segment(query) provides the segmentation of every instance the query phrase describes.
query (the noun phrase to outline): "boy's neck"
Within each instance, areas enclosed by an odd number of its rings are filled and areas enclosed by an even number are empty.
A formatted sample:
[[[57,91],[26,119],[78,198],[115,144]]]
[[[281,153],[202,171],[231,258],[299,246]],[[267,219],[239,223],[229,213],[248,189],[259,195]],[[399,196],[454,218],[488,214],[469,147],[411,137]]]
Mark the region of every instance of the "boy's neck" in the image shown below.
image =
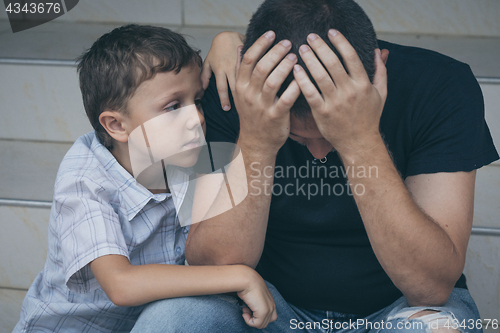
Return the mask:
[[[132,169],[129,152],[128,145],[127,143],[123,143],[115,141],[114,140],[113,147],[110,151],[111,153],[122,167],[128,172],[132,175],[133,175]]]
[[[122,167],[130,174],[134,176],[132,169],[129,152],[128,143],[124,143],[115,141],[113,147],[110,151],[111,153]],[[171,193],[166,182],[165,181],[166,189],[151,189],[147,188],[151,193],[156,194],[167,193]]]

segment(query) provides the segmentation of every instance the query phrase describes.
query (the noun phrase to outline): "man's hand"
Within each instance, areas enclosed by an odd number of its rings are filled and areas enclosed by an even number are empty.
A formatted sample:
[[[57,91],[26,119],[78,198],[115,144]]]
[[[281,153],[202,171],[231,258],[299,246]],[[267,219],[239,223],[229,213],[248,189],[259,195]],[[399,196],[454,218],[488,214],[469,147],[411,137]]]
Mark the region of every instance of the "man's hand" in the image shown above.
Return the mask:
[[[257,195],[247,195],[245,199],[231,210],[219,214],[191,226],[186,245],[186,258],[191,263],[199,265],[243,264],[255,268],[263,251],[269,214],[271,195],[267,193],[266,188],[272,188],[274,179],[267,176],[274,173],[277,152],[288,138],[290,129],[290,109],[300,94],[299,86],[294,79],[278,99],[276,95],[285,80],[292,70],[297,61],[297,56],[289,53],[291,46],[290,41],[282,41],[266,53],[275,39],[275,32],[269,31],[257,40],[247,51],[237,69],[236,87],[233,95],[240,122],[240,133],[237,144],[242,151],[246,174],[241,174],[240,169],[233,164],[226,171],[226,179],[234,179],[235,183],[251,181],[252,191],[258,190]],[[213,203],[214,207],[219,207],[231,202],[227,191],[222,190],[212,197],[201,189],[212,187],[207,177],[201,177],[197,184],[193,207],[204,207],[204,202]]]
[[[337,150],[344,164],[354,168],[377,168],[377,177],[366,177],[353,172],[346,175],[372,247],[379,262],[393,282],[402,292],[411,306],[443,305],[447,300],[455,283],[463,270],[468,239],[472,222],[474,173],[439,173],[428,175],[424,174],[408,177],[404,183],[393,162],[379,132],[379,123],[387,93],[387,76],[383,58],[388,54],[382,55],[378,49],[375,53],[376,73],[371,84],[356,51],[340,33],[330,30],[329,39],[345,61],[345,70],[338,58],[325,42],[315,35],[308,35],[309,46],[301,46],[300,54],[311,74],[316,81],[322,94],[313,85],[303,69],[296,67],[295,77],[312,110],[312,114],[321,133]],[[363,188],[362,192],[355,191],[357,187]]]
[[[297,61],[297,56],[293,54],[287,54],[291,48],[291,43],[285,39],[273,47],[270,51],[263,55],[273,42],[275,37],[274,32],[270,31],[261,37],[247,50],[238,66],[234,98],[240,121],[240,136],[238,144],[243,150],[250,148],[269,153],[275,154],[288,138],[290,125],[290,109],[300,94],[300,90],[295,80],[291,82],[280,98],[276,97],[277,92]]]
[[[342,57],[347,68],[347,72],[339,59],[327,44],[317,34],[309,34],[308,39],[309,46],[303,44],[300,48],[300,55],[322,93],[317,90],[303,69],[299,65],[295,65],[294,72],[295,78],[311,108],[312,114],[321,133],[334,147],[341,155],[364,151],[380,141],[379,123],[387,94],[387,80],[386,69],[379,48],[375,52],[376,72],[372,84],[355,50],[341,33],[332,29],[329,33],[329,39]]]

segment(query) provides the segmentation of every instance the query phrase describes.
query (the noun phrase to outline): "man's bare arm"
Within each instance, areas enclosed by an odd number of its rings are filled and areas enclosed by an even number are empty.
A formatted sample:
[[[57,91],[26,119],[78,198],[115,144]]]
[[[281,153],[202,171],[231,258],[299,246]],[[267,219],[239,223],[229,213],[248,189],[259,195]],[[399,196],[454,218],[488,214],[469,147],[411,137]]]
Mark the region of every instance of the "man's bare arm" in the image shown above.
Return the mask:
[[[264,55],[276,37],[272,31],[263,36],[246,52],[238,69],[234,95],[234,99],[240,121],[240,134],[237,144],[241,150],[246,168],[245,175],[231,167],[227,172],[230,185],[233,178],[240,182],[247,182],[249,193],[246,199],[234,208],[222,214],[206,219],[198,224],[192,224],[186,247],[186,258],[190,264],[234,264],[239,263],[256,267],[263,249],[267,225],[271,196],[266,194],[266,187],[272,186],[276,153],[289,137],[290,119],[290,109],[301,92],[294,80],[278,99],[275,96],[297,60],[296,54],[287,54],[291,48],[291,43],[287,41],[280,42]],[[227,192],[223,189],[215,197],[211,194],[210,179],[200,179],[196,193],[193,214],[207,214],[221,206],[227,206],[229,200]],[[199,204],[200,200],[214,204]]]
[[[267,165],[274,169],[275,157],[259,154],[251,155],[251,151],[244,155],[245,166],[243,170],[239,165],[232,163],[226,173],[226,177],[231,192],[227,191],[225,179],[222,174],[204,175],[197,180],[193,211],[193,221],[203,221],[191,225],[186,245],[186,259],[190,265],[210,265],[243,264],[255,268],[261,256],[264,244],[271,198],[269,190],[273,183],[273,178],[266,177],[268,170],[263,171],[261,166]],[[234,199],[246,194],[245,199],[233,208]],[[246,188],[248,185],[248,193],[243,193]]]
[[[440,305],[445,303],[464,266],[466,248],[471,227],[474,180],[474,173],[462,173],[409,176],[405,184],[395,167],[379,131],[379,123],[387,92],[387,75],[380,51],[375,52],[376,73],[371,83],[356,52],[342,34],[332,29],[329,36],[330,40],[342,56],[348,71],[346,71],[338,58],[322,39],[312,33],[308,38],[309,46],[301,46],[300,54],[323,94],[319,93],[300,66],[295,67],[295,77],[311,108],[314,119],[324,137],[335,147],[345,166],[355,170],[376,168],[379,177],[372,177],[356,172],[348,172],[348,179],[374,252],[382,266],[393,282],[405,295],[410,305]]]
[[[350,166],[355,169],[375,167],[379,177],[357,177],[363,174],[356,172],[348,174],[349,182],[374,252],[382,266],[393,282],[403,293],[411,306],[441,305],[446,302],[464,267],[468,241],[472,225],[472,221],[475,172],[424,174],[409,177],[403,182],[386,149],[385,144],[381,144],[358,155],[343,158],[346,168]]]

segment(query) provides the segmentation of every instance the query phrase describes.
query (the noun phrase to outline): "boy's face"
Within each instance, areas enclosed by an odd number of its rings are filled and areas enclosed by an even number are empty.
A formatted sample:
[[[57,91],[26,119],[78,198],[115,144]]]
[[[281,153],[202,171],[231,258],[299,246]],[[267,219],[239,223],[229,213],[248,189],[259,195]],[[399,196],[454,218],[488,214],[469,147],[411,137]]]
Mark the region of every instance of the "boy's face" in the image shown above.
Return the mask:
[[[171,72],[158,73],[153,78],[142,83],[127,104],[128,115],[124,119],[123,125],[129,136],[128,140],[131,162],[149,164],[163,160],[165,164],[187,167],[193,166],[196,162],[201,148],[205,143],[204,135],[205,123],[201,106],[201,100],[204,92],[202,85],[199,67],[194,64],[183,68],[179,73]],[[138,162],[138,158],[142,160]]]

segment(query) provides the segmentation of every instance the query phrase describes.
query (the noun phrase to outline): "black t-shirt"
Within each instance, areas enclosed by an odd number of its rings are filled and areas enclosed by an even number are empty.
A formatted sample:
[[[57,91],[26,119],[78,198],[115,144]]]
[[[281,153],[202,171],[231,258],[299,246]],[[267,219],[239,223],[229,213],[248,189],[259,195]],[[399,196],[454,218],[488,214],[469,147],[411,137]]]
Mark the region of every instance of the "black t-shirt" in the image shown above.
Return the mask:
[[[289,138],[277,154],[274,186],[265,245],[257,270],[263,278],[274,284],[287,301],[301,307],[364,315],[373,313],[389,305],[402,295],[380,265],[372,249],[358,210],[347,183],[346,172],[364,172],[358,169],[345,170],[336,152],[329,153],[325,165],[316,161],[306,148]],[[388,95],[380,123],[380,130],[402,178],[425,173],[471,171],[499,159],[484,118],[484,104],[481,90],[468,65],[431,51],[379,41],[379,46],[390,51],[387,67],[388,73]],[[221,109],[214,78],[212,79],[203,101],[207,128],[207,141],[237,142],[239,130],[239,119],[233,103],[231,111],[226,112]],[[364,170],[367,176],[376,177],[376,169]],[[463,275],[457,286],[466,286]],[[249,185],[249,192],[257,191]]]

